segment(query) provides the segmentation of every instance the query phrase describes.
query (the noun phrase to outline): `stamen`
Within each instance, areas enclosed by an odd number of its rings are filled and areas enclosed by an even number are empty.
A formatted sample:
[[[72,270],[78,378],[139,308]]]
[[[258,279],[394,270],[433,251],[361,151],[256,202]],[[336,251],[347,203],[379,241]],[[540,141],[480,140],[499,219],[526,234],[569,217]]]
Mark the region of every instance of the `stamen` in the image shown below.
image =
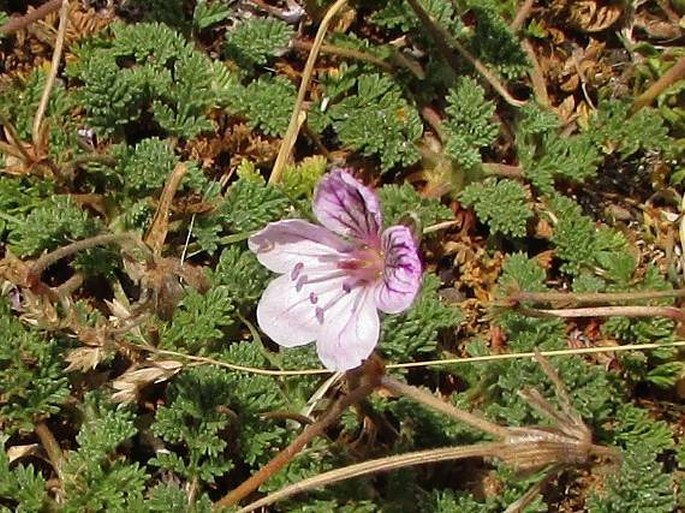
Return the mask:
[[[311,292],[309,296],[309,299],[312,304],[316,304],[318,301],[318,296],[315,292]]]
[[[315,310],[315,314],[316,318],[319,323],[319,324],[323,324],[324,320],[324,309],[320,307],[317,307]]]
[[[301,272],[304,267],[304,265],[302,262],[298,262],[294,267],[291,273],[291,280],[294,281],[297,279]]]

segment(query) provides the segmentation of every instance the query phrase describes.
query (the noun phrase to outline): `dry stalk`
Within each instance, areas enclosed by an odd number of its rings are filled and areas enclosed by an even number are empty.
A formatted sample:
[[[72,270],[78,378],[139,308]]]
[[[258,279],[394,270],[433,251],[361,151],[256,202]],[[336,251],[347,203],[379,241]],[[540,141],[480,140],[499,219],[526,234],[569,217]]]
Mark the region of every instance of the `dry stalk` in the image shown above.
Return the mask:
[[[59,9],[62,4],[62,0],[49,0],[48,2],[29,12],[23,16],[15,17],[10,20],[0,27],[0,32],[8,35],[26,28],[31,24],[45,17],[49,14]]]
[[[347,0],[337,0],[328,10],[322,20],[317,32],[304,68],[301,81],[296,100],[287,130],[282,142],[269,179],[269,183],[278,183],[281,179],[285,165],[290,156],[295,143],[297,139],[300,128],[306,119],[306,115],[302,110],[305,97],[314,70],[314,66],[320,50],[329,25],[335,16],[346,4]]]
[[[473,457],[495,458],[517,471],[533,471],[548,468],[546,479],[567,467],[587,463],[595,456],[613,458],[619,457],[618,451],[612,448],[594,445],[591,433],[578,414],[572,409],[569,398],[558,375],[549,363],[537,353],[536,358],[553,385],[562,410],[557,410],[535,390],[520,393],[536,411],[554,421],[554,428],[523,427],[510,428],[496,425],[452,406],[427,393],[388,377],[381,378],[381,385],[389,390],[412,398],[421,403],[495,436],[500,441],[421,451],[372,460],[323,473],[284,488],[241,509],[237,513],[248,513],[267,506],[290,496],[355,477],[389,471],[409,466],[455,460]],[[542,484],[538,484],[507,509],[512,512],[525,506]]]
[[[32,127],[32,137],[34,145],[37,145],[41,138],[41,125],[48,103],[51,91],[54,85],[61,60],[69,14],[69,0],[63,0],[60,11],[59,24],[49,72],[46,81],[42,94],[40,102],[35,115]]]
[[[631,113],[635,113],[642,108],[648,106],[662,93],[676,83],[685,78],[685,57],[681,57],[675,64],[645,91],[635,99],[631,107]]]
[[[346,395],[337,400],[320,419],[306,427],[302,433],[287,447],[278,453],[274,458],[251,477],[214,504],[214,511],[237,503],[253,492],[270,477],[280,470],[308,444],[311,440],[320,435],[349,407],[367,396],[377,385],[372,382],[363,384]]]

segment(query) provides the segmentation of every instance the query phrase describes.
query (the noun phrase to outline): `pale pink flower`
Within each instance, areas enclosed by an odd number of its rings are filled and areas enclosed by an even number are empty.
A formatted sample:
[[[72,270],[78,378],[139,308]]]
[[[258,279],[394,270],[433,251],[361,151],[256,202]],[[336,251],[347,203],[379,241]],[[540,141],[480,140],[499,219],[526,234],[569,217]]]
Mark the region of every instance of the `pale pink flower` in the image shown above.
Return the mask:
[[[248,239],[249,246],[263,265],[281,275],[273,280],[264,291],[257,309],[257,317],[260,328],[279,345],[286,347],[300,346],[315,341],[319,358],[328,369],[342,371],[357,367],[371,354],[379,339],[379,310],[386,313],[398,313],[410,307],[420,287],[422,269],[415,242],[409,229],[401,224],[383,230],[378,196],[342,169],[335,169],[321,180],[314,193],[313,210],[322,227],[300,219],[284,220],[270,224]]]

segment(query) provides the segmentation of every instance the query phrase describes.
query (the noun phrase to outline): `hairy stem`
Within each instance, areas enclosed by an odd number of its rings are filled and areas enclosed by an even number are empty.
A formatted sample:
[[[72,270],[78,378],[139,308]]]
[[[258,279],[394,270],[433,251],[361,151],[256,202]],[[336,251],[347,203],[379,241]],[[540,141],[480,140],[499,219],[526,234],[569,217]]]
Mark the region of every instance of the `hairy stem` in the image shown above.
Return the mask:
[[[651,104],[658,96],[677,82],[685,78],[685,57],[681,57],[675,64],[645,91],[635,99],[631,107],[631,113],[635,113],[642,108]]]
[[[524,1],[518,10],[514,19],[510,25],[511,30],[515,32],[519,31],[523,26],[525,22],[529,16],[535,3],[535,0],[524,0]]]
[[[450,65],[456,70],[460,68],[458,60],[452,51],[451,47],[455,48],[463,58],[467,60],[474,68],[507,103],[516,107],[521,107],[525,102],[514,98],[496,76],[478,59],[473,55],[450,34],[442,27],[434,21],[430,15],[417,0],[407,0],[410,5],[419,19],[431,36],[440,52]]]
[[[406,396],[449,416],[496,437],[504,439],[508,432],[507,428],[500,426],[478,416],[457,408],[446,402],[441,400],[436,397],[417,388],[406,384],[392,378],[386,376],[381,379],[381,385],[388,389],[392,392],[397,394]]]
[[[494,457],[507,446],[503,443],[483,443],[466,446],[433,449],[392,456],[368,461],[323,473],[284,488],[237,511],[237,513],[248,513],[294,495],[354,477],[389,471],[409,466],[449,461],[474,457]]]
[[[655,299],[680,298],[685,297],[685,289],[680,289],[676,290],[605,293],[576,293],[554,292],[516,292],[508,296],[505,301],[509,301],[517,303],[526,301],[536,303],[549,303],[594,304],[637,301]]]
[[[382,69],[387,72],[393,72],[395,68],[392,64],[369,53],[363,52],[356,49],[341,47],[329,44],[322,44],[319,50],[320,52],[369,63],[374,65]],[[291,43],[291,47],[301,50],[311,51],[315,44],[308,41],[296,40]]]
[[[619,316],[636,318],[651,317],[664,317],[681,322],[685,322],[685,312],[677,308],[673,307],[641,306],[613,306],[559,309],[537,309],[520,306],[515,309],[525,315],[532,317],[556,317],[567,318],[590,317],[606,317]]]
[[[57,249],[38,258],[31,266],[28,275],[34,279],[39,279],[40,275],[49,267],[53,265],[60,260],[75,253],[94,247],[114,243],[120,243],[129,241],[138,242],[131,234],[107,234],[93,237],[75,242]]]

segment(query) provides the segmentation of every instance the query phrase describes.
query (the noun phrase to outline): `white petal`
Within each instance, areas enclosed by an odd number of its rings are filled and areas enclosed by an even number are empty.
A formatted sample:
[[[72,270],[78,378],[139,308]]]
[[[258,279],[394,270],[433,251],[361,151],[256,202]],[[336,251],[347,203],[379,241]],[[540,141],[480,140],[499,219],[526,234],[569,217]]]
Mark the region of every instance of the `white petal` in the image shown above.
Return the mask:
[[[257,308],[257,318],[258,324],[262,331],[278,344],[287,347],[293,347],[303,345],[315,340],[320,327],[317,323],[309,298],[297,290],[289,275],[284,274],[271,281],[262,295]]]
[[[327,229],[299,219],[291,219],[268,224],[265,228],[249,238],[248,243],[249,248],[254,252],[262,265],[275,272],[282,273],[290,273],[296,265],[315,266],[319,264],[339,259],[341,255],[351,251],[352,247]]]
[[[345,299],[350,293],[346,293],[344,285],[347,277],[341,274],[334,264],[328,267],[328,271],[320,267],[317,273],[307,273],[307,267],[304,267],[302,273],[294,280],[290,274],[282,275],[273,280],[264,291],[257,308],[257,318],[259,326],[274,342],[285,347],[292,347],[306,344],[315,340],[321,332],[325,321],[333,319],[334,308],[327,311],[316,313],[324,306],[330,304],[337,306],[339,298]],[[303,280],[306,276],[310,281]]]
[[[379,336],[379,319],[372,290],[360,287],[352,290],[349,294],[324,313],[324,319],[323,328],[317,337],[317,354],[326,368],[337,371],[344,371],[357,367],[370,355],[377,344]]]

